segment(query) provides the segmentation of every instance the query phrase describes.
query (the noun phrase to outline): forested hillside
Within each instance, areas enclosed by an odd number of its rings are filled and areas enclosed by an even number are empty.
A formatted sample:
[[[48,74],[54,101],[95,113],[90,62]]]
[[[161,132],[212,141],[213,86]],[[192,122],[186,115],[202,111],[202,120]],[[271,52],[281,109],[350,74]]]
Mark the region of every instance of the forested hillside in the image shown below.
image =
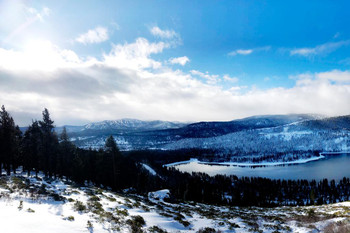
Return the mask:
[[[254,206],[300,205],[330,203],[349,200],[350,192],[349,178],[345,178],[340,181],[329,180],[313,181],[302,180],[294,181],[274,180],[259,178],[254,178],[218,176],[212,177],[199,173],[189,174],[162,167],[162,165],[180,158],[184,159],[188,158],[189,153],[204,157],[213,153],[209,150],[157,151],[155,150],[120,152],[116,143],[112,136],[108,137],[103,148],[96,150],[80,149],[70,142],[65,128],[59,136],[54,132],[54,122],[50,117],[49,111],[45,109],[42,114],[43,118],[39,121],[33,121],[23,135],[3,105],[0,114],[0,153],[1,174],[4,169],[7,175],[14,173],[19,167],[29,175],[42,171],[46,177],[60,177],[66,180],[73,180],[79,183],[91,183],[119,191],[127,188],[132,192],[144,195],[151,191],[166,188],[170,189],[172,195],[170,199],[175,202],[179,200],[204,202],[209,204]],[[156,171],[150,172],[150,166]]]
[[[158,150],[186,150],[190,149],[201,150],[210,150],[212,155],[199,158],[219,162],[234,162],[262,161],[276,161],[281,162],[309,158],[316,156],[321,152],[344,152],[350,150],[350,116],[341,116],[328,118],[316,115],[298,114],[291,115],[281,115],[257,116],[226,122],[202,122],[189,124],[178,128],[151,130],[140,130],[136,128],[130,129],[129,125],[123,126],[121,130],[111,130],[109,131],[114,137],[120,149],[124,151],[149,149]],[[77,146],[81,148],[89,148],[98,149],[104,146],[105,141],[109,135],[105,134],[105,130],[99,130],[95,128],[95,131],[84,130],[77,132],[71,132],[72,137],[71,141]]]

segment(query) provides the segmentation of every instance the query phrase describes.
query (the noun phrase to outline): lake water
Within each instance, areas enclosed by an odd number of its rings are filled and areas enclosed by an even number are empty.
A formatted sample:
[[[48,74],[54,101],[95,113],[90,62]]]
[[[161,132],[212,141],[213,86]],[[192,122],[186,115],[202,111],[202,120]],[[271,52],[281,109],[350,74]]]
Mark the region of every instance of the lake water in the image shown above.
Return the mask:
[[[302,164],[281,166],[251,167],[226,166],[220,165],[215,165],[201,164],[197,162],[192,162],[174,166],[177,170],[184,172],[203,172],[213,176],[218,174],[227,175],[235,175],[239,177],[245,176],[250,177],[264,177],[272,179],[306,179],[311,180],[313,179],[318,180],[326,178],[330,180],[332,179],[339,180],[345,177],[350,177],[350,154],[322,154],[327,157],[324,159]]]

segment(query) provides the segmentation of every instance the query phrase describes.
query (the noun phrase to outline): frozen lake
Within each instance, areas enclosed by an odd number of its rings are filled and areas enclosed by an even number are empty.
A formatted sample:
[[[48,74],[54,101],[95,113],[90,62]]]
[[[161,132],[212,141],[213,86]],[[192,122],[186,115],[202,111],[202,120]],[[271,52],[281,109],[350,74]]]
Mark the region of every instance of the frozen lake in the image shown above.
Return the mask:
[[[213,176],[218,174],[227,175],[235,175],[239,177],[245,176],[250,177],[264,177],[274,179],[306,179],[311,180],[313,179],[318,180],[326,178],[330,180],[331,179],[339,180],[345,177],[350,177],[350,154],[328,154],[324,153],[325,158],[324,159],[306,163],[293,165],[276,166],[254,167],[244,167],[234,166],[214,165],[204,164],[194,161],[184,164],[174,166],[177,170],[184,172],[203,172]]]

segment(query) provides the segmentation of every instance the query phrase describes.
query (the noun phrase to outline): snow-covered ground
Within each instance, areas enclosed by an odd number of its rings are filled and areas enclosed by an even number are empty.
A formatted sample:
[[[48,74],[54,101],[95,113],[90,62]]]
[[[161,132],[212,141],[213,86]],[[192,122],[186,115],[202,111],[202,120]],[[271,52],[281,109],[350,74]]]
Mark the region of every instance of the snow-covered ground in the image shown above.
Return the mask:
[[[125,151],[132,150],[153,149],[172,150],[196,148],[197,149],[210,149],[217,151],[218,155],[225,155],[226,161],[230,161],[230,157],[243,157],[247,155],[252,155],[260,157],[274,155],[280,153],[297,155],[289,160],[295,160],[299,158],[305,158],[304,154],[315,151],[330,151],[337,152],[350,150],[350,131],[348,125],[348,119],[341,119],[333,124],[329,125],[334,119],[325,119],[320,122],[320,117],[309,116],[305,119],[305,115],[299,119],[294,118],[295,122],[285,121],[285,124],[279,121],[280,117],[275,118],[270,116],[269,122],[275,122],[274,126],[269,127],[266,118],[261,116],[254,120],[248,118],[242,120],[253,129],[247,129],[228,131],[224,134],[219,133],[217,134],[202,135],[201,130],[210,131],[211,123],[199,123],[183,129],[186,133],[175,131],[165,133],[153,131],[149,135],[146,131],[141,134],[115,134],[115,139],[120,149]],[[96,137],[82,139],[73,141],[76,145],[82,148],[90,148],[97,149],[103,147],[107,136],[102,134],[96,134]],[[266,124],[266,127],[260,128],[255,125],[263,125]],[[278,157],[274,161],[280,161]],[[295,154],[296,150],[299,154]]]
[[[140,164],[144,167],[142,168],[145,168],[148,172],[149,170],[149,174],[150,173],[153,175],[157,175],[156,171],[148,165],[143,163]]]
[[[329,232],[350,232],[350,203],[346,202],[329,205],[305,207],[289,207],[267,208],[249,207],[245,208],[207,205],[196,203],[182,203],[178,204],[168,203],[166,197],[172,194],[167,189],[153,192],[146,197],[128,194],[116,193],[92,186],[78,186],[71,182],[64,182],[59,179],[45,179],[41,174],[38,178],[28,177],[24,174],[0,177],[0,232],[13,233],[33,232],[37,233],[56,232],[72,233],[77,232],[198,232],[206,230],[210,232]]]

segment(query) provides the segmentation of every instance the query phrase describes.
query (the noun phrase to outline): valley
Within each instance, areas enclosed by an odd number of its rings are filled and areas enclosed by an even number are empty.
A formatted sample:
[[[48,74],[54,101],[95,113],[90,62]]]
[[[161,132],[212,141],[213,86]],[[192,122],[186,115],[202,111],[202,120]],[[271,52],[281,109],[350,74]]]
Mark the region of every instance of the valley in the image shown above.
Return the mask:
[[[329,118],[316,115],[298,114],[293,115],[281,115],[257,116],[226,122],[203,122],[187,124],[156,121],[146,122],[135,120],[106,121],[87,125],[82,127],[66,127],[73,143],[79,147],[97,149],[102,148],[108,135],[113,135],[119,148],[123,151],[138,150],[168,150],[172,151],[193,149],[198,150],[210,150],[211,156],[199,156],[199,160],[214,162],[258,163],[275,162],[287,162],[318,157],[320,152],[346,152],[350,150],[350,116],[342,116]],[[63,128],[57,128],[58,133]],[[158,122],[155,127],[154,122]]]

